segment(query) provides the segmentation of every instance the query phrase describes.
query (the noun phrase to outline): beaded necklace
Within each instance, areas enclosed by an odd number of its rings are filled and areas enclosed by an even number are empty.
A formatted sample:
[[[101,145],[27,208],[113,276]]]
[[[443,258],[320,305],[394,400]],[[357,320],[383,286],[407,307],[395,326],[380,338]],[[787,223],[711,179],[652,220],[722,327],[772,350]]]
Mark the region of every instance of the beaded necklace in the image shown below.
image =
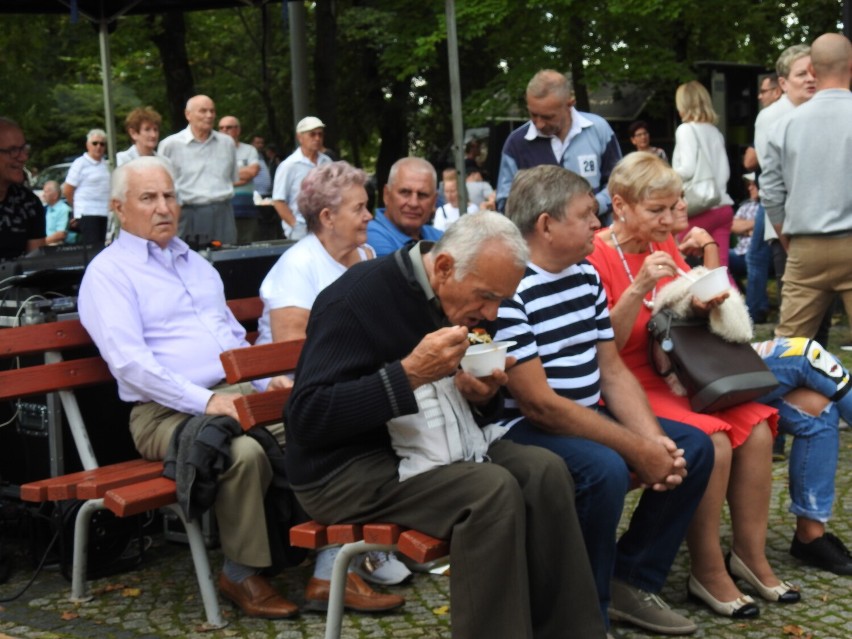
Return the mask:
[[[614,246],[621,260],[623,266],[631,284],[634,284],[634,277],[625,258],[624,254],[621,248],[614,230],[611,230],[611,235]],[[646,308],[653,309],[656,295],[656,283],[651,293],[651,300],[643,299],[642,301]],[[649,252],[653,252],[651,245],[649,243]]]

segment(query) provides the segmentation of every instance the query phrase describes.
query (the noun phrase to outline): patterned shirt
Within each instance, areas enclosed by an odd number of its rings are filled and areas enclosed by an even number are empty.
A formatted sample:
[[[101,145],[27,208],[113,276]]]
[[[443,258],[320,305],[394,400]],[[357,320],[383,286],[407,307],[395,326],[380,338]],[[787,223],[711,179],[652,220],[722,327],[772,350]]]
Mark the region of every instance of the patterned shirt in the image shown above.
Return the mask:
[[[41,239],[45,237],[45,215],[44,208],[40,200],[28,189],[20,185],[12,184],[8,189],[6,197],[0,204],[0,259],[12,259],[20,256],[26,252],[27,241],[33,239]]]
[[[499,310],[494,340],[512,340],[518,343],[508,351],[521,363],[539,357],[545,370],[550,387],[560,395],[585,406],[595,406],[600,398],[600,376],[596,345],[600,341],[614,340],[605,293],[597,271],[584,260],[558,273],[550,273],[529,262],[514,298],[504,301]],[[505,389],[506,399],[503,423],[509,427],[523,418],[517,403]]]

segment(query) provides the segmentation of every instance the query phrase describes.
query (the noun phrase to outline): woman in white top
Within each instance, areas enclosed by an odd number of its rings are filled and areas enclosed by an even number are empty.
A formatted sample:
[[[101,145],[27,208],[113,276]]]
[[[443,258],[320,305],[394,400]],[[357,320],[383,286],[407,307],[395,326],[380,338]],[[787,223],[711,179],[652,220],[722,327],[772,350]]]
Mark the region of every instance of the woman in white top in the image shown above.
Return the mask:
[[[311,170],[301,183],[297,208],[305,217],[308,233],[282,255],[264,279],[259,291],[265,308],[258,324],[259,334],[257,344],[305,338],[311,308],[318,294],[354,264],[375,257],[375,251],[366,243],[367,225],[372,216],[367,208],[366,173],[341,160],[322,165]],[[366,580],[386,585],[400,583],[412,574],[393,554],[372,552],[355,558],[354,570]],[[335,553],[324,551],[318,555],[315,576],[327,580]]]
[[[120,166],[139,157],[156,155],[156,150],[159,140],[159,132],[162,119],[159,113],[151,107],[137,107],[128,114],[125,121],[125,128],[133,143],[127,150],[116,153],[116,167]]]
[[[92,244],[103,245],[106,237],[107,219],[109,208],[109,186],[110,176],[107,163],[104,159],[106,151],[106,133],[101,129],[93,129],[88,132],[86,144],[87,151],[72,163],[63,186],[63,193],[68,203],[72,208],[77,227],[81,236],[80,243],[85,245]]]
[[[718,117],[712,106],[710,95],[701,83],[693,81],[678,86],[676,93],[676,107],[683,122],[676,130],[672,166],[686,183],[695,175],[702,148],[706,154],[721,197],[718,205],[690,217],[687,231],[693,227],[699,227],[708,231],[718,245],[721,264],[727,266],[728,262],[730,235],[734,212],[732,207],[733,201],[727,193],[727,183],[731,174],[723,136],[715,125]]]
[[[298,207],[306,219],[308,234],[282,255],[265,278],[259,291],[264,303],[264,311],[259,323],[258,344],[304,338],[310,310],[319,292],[334,281],[353,264],[374,257],[374,250],[365,243],[367,224],[372,218],[367,206],[366,173],[342,161],[323,165],[310,171],[303,181],[298,198]]]

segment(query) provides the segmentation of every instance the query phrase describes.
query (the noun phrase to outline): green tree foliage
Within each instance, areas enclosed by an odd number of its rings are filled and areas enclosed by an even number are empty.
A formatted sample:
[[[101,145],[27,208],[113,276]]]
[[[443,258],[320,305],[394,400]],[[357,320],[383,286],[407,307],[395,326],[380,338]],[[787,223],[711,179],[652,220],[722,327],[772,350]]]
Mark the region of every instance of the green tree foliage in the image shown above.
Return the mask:
[[[779,52],[792,43],[811,41],[819,33],[839,29],[842,0],[705,0],[456,0],[463,107],[466,126],[479,126],[491,119],[515,114],[523,119],[523,90],[534,71],[548,66],[573,73],[579,105],[584,106],[588,92],[602,85],[634,84],[655,91],[654,109],[670,109],[676,84],[695,76],[695,61],[716,60],[756,64],[771,68]],[[434,158],[446,153],[451,137],[449,84],[444,2],[416,0],[318,0],[308,5],[307,49],[311,58],[311,110],[330,122],[328,143],[344,157],[384,177],[391,161],[411,151]],[[82,151],[85,131],[103,124],[97,32],[87,23],[71,24],[68,16],[3,16],[4,28],[0,34],[0,113],[20,120],[35,148],[32,164],[42,167]],[[294,144],[290,78],[290,47],[285,3],[185,13],[186,53],[195,91],[214,98],[220,115],[233,114],[240,118],[245,136],[258,132],[287,152]],[[185,127],[178,108],[170,108],[162,59],[151,37],[160,26],[152,17],[130,16],[121,19],[110,37],[119,149],[129,142],[123,132],[123,118],[131,107],[149,104],[165,115],[164,134]]]

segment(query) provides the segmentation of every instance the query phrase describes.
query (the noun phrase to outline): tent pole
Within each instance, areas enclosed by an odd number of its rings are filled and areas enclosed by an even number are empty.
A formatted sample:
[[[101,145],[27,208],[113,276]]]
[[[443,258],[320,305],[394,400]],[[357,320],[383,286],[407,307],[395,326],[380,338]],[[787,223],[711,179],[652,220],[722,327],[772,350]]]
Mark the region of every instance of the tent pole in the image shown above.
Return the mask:
[[[111,62],[109,42],[108,20],[103,17],[99,20],[99,36],[104,102],[105,129],[107,137],[109,169],[115,169],[116,136],[114,124],[114,111],[111,81]]]
[[[288,7],[289,27],[291,50],[291,79],[293,107],[293,131],[298,121],[308,115],[307,78],[306,12],[303,0],[288,0]]]
[[[467,193],[465,185],[466,175],[465,176],[462,108],[457,34],[455,8],[454,0],[446,0],[445,9],[446,13],[448,54],[450,79],[454,161],[458,175],[458,207],[461,214],[467,213]]]

